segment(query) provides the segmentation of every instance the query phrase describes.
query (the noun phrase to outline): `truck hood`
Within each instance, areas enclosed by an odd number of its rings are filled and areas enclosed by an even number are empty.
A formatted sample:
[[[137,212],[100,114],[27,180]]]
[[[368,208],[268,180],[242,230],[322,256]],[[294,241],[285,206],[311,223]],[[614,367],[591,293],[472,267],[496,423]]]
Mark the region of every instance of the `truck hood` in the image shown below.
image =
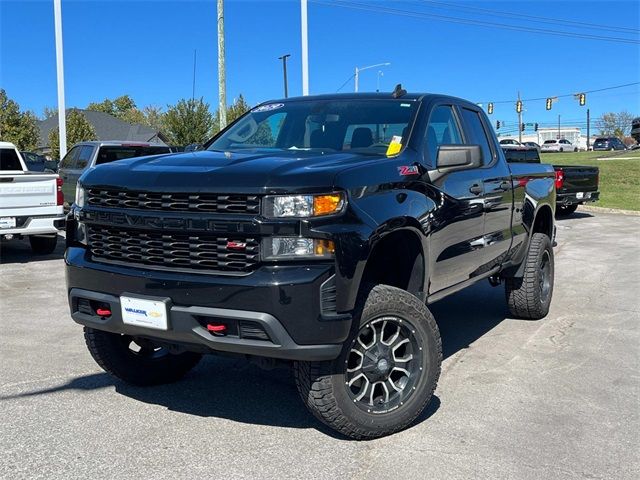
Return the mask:
[[[323,153],[299,151],[268,153],[252,151],[247,153],[202,151],[178,154],[162,155],[123,160],[99,166],[88,171],[79,179],[84,186],[117,186],[127,190],[136,190],[188,192],[276,193],[280,191],[295,191],[331,189],[335,187],[334,180],[337,173],[347,168],[378,162],[387,157],[345,153]]]

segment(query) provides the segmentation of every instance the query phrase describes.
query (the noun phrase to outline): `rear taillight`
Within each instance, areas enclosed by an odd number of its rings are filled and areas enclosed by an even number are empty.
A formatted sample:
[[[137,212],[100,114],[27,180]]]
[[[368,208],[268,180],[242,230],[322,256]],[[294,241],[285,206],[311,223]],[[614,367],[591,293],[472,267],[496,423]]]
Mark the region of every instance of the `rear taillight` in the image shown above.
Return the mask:
[[[564,180],[564,173],[562,170],[559,170],[555,171],[555,182],[556,190],[560,190],[563,186]]]
[[[56,179],[57,189],[57,205],[60,206],[64,204],[64,198],[62,190],[63,181],[61,177]]]

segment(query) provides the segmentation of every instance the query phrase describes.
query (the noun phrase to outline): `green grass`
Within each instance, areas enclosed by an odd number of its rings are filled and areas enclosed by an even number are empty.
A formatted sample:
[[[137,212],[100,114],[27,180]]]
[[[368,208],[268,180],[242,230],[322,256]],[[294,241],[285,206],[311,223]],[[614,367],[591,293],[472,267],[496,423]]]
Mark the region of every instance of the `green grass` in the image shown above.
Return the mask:
[[[599,167],[600,174],[599,181],[600,198],[598,202],[588,204],[604,207],[640,211],[640,150],[633,151],[609,152],[546,153],[541,155],[541,162],[558,165],[587,165]],[[625,157],[619,160],[618,157]]]

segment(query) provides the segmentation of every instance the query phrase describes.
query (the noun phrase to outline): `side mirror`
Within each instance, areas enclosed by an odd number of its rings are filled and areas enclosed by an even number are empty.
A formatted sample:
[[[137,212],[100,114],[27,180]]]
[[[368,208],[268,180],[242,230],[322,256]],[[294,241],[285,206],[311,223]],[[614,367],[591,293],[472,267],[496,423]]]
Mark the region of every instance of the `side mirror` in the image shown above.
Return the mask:
[[[479,145],[441,145],[438,150],[436,164],[436,168],[441,171],[456,170],[470,168],[479,168],[482,164],[482,151]]]

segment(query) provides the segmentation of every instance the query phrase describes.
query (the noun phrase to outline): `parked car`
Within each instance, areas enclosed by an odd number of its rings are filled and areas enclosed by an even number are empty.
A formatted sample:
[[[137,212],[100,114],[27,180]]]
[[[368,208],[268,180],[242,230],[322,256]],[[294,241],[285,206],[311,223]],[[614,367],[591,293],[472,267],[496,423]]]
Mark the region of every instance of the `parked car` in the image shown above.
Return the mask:
[[[632,120],[631,130],[630,135],[636,140],[637,144],[640,144],[640,117],[637,117]]]
[[[21,155],[29,171],[43,172],[47,171],[55,173],[57,170],[57,162],[52,160],[47,160],[47,158],[41,155],[32,152],[22,151]]]
[[[624,144],[619,138],[615,137],[600,137],[595,140],[593,144],[593,151],[607,151],[622,150],[626,150],[626,146]]]
[[[502,147],[521,148],[524,146],[523,144],[518,141],[514,139],[501,139],[499,142]]]
[[[121,141],[88,141],[75,144],[60,162],[59,167],[59,173],[64,182],[63,188],[65,197],[68,201],[65,206],[69,206],[75,197],[77,181],[86,170],[99,165],[130,158],[171,153],[171,147],[151,144]]]
[[[568,216],[575,212],[579,205],[589,202],[599,201],[599,168],[590,166],[576,166],[554,165],[556,180],[556,216]],[[536,149],[530,148],[526,150],[503,149],[507,163],[540,163],[540,154]]]
[[[541,147],[541,153],[558,152],[578,152],[578,147],[573,145],[572,143],[565,139],[556,140],[552,139],[550,140],[546,140]]]
[[[57,243],[57,232],[65,226],[65,217],[63,211],[62,182],[58,175],[53,173],[30,172],[14,144],[6,142],[0,142],[0,240],[5,241],[17,238],[28,237],[34,254],[47,254],[53,252]]]
[[[409,426],[430,402],[439,376],[442,355],[439,330],[427,305],[481,280],[491,279],[494,286],[504,283],[511,317],[538,319],[547,315],[553,291],[555,176],[551,165],[507,164],[487,116],[475,103],[436,94],[408,94],[398,86],[393,94],[350,94],[282,99],[257,106],[205,144],[203,151],[121,161],[87,170],[80,179],[67,230],[66,277],[71,317],[84,328],[88,349],[101,367],[130,384],[155,385],[178,380],[197,364],[203,353],[226,352],[260,359],[258,364],[271,365],[281,360],[292,363],[299,392],[307,407],[324,423],[349,438],[368,439],[387,435]]]
[[[535,148],[539,153],[541,150],[541,149],[540,145],[535,142],[527,141],[529,142],[523,142],[523,146],[527,147],[528,148]]]

